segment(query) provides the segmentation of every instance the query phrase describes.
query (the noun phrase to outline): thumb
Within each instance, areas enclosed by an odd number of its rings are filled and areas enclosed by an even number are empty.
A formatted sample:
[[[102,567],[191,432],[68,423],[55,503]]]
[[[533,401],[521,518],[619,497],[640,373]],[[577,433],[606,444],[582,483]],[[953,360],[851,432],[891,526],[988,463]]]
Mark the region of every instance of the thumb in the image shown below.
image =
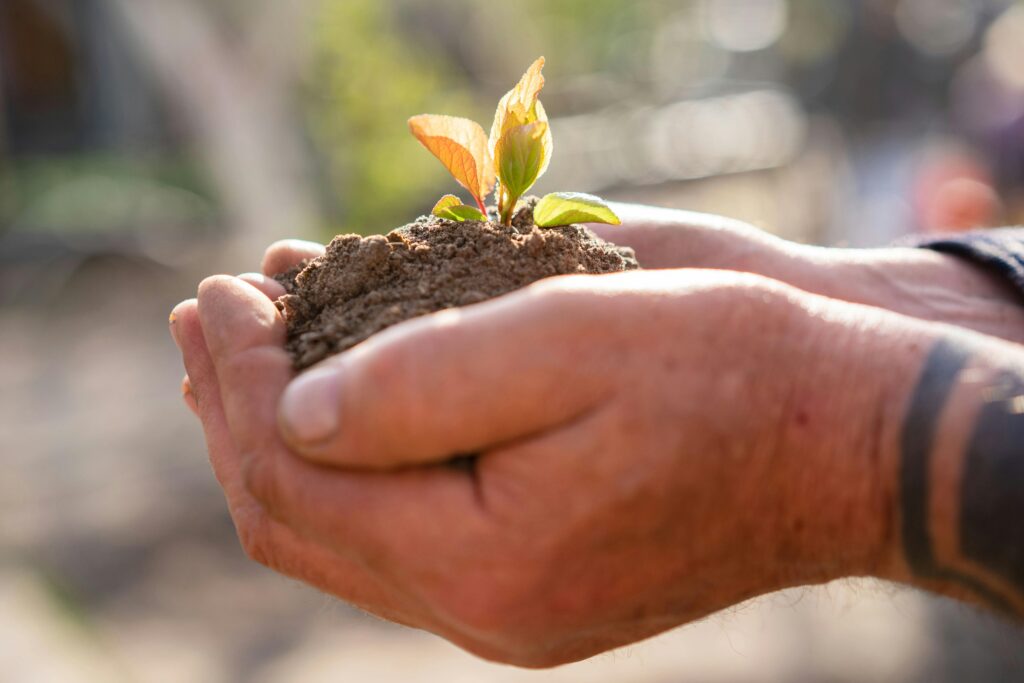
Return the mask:
[[[597,321],[578,306],[570,294],[561,295],[554,287],[534,287],[466,309],[451,310],[403,323],[296,378],[285,391],[278,411],[282,432],[292,449],[310,460],[341,466],[389,468],[447,459],[460,454],[473,453],[543,431],[581,415],[601,403],[608,392],[609,374],[598,367],[599,357],[584,341],[595,338]]]

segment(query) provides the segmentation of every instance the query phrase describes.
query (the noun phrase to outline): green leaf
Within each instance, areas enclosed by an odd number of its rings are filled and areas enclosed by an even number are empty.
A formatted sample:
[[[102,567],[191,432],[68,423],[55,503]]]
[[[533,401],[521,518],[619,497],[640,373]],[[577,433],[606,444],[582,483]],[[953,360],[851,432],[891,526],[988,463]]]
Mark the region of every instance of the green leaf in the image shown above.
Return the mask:
[[[562,192],[549,194],[542,198],[535,207],[533,213],[535,224],[539,227],[553,227],[579,223],[605,223],[620,226],[621,220],[601,198],[592,195],[581,193]]]
[[[461,222],[470,220],[477,221],[487,221],[486,216],[477,209],[463,204],[459,198],[453,195],[444,195],[437,203],[431,211],[432,215],[442,218]]]
[[[457,196],[450,194],[446,194],[436,203],[431,212],[431,215],[440,216],[443,211],[452,207],[462,205],[462,201]]]
[[[497,146],[499,157],[498,176],[511,202],[525,193],[535,182],[539,176],[547,158],[547,150],[545,146],[545,136],[548,130],[548,123],[540,120],[510,129],[503,135]]]
[[[450,208],[443,217],[458,221],[478,221],[485,222],[488,218],[476,208],[468,205],[461,205],[459,206]]]

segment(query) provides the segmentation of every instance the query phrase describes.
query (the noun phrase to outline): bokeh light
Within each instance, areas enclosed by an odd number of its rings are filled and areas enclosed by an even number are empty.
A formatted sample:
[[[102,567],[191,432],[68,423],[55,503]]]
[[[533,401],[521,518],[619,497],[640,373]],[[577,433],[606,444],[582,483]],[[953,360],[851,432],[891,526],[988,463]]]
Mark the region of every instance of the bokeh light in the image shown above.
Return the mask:
[[[788,15],[788,0],[705,0],[706,29],[710,39],[724,49],[739,52],[751,52],[766,49],[779,40],[786,28]]]
[[[895,17],[898,28],[910,44],[924,54],[933,57],[943,57],[953,55],[965,48],[973,37],[977,26],[977,5],[969,0],[899,0],[895,10]]]
[[[1024,90],[1024,17],[1024,6],[1018,3],[1010,8],[992,24],[987,33],[985,43],[985,58],[994,74],[1007,85],[1018,90]]]

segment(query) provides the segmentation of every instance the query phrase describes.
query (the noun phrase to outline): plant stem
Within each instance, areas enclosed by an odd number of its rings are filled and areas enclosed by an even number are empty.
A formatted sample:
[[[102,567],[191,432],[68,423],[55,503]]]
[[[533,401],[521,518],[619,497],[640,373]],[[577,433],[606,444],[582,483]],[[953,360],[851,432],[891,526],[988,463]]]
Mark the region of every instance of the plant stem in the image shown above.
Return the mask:
[[[513,197],[508,195],[503,192],[503,209],[501,213],[501,217],[504,225],[511,226],[511,222],[515,207],[519,197]]]
[[[476,202],[479,209],[486,219],[487,214],[487,210],[485,205],[481,198],[474,196]]]

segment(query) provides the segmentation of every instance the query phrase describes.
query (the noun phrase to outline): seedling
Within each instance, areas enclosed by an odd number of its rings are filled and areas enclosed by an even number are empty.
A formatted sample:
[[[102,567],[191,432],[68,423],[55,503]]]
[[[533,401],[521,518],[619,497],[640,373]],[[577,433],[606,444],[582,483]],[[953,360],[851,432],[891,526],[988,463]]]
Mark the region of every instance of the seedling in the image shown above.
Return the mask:
[[[547,116],[538,95],[545,82],[542,72],[544,58],[540,57],[530,66],[517,85],[500,100],[489,137],[480,124],[468,119],[448,116],[425,114],[412,117],[409,121],[410,131],[433,154],[438,158],[459,184],[469,191],[478,208],[467,206],[455,195],[446,195],[434,206],[433,215],[457,221],[487,220],[487,209],[484,200],[494,189],[499,220],[509,226],[518,201],[535,183],[546,170],[550,161],[553,144]],[[597,222],[618,225],[621,221],[602,199],[592,195],[566,192],[548,194],[534,207],[534,222],[539,227],[556,227],[578,222]]]

